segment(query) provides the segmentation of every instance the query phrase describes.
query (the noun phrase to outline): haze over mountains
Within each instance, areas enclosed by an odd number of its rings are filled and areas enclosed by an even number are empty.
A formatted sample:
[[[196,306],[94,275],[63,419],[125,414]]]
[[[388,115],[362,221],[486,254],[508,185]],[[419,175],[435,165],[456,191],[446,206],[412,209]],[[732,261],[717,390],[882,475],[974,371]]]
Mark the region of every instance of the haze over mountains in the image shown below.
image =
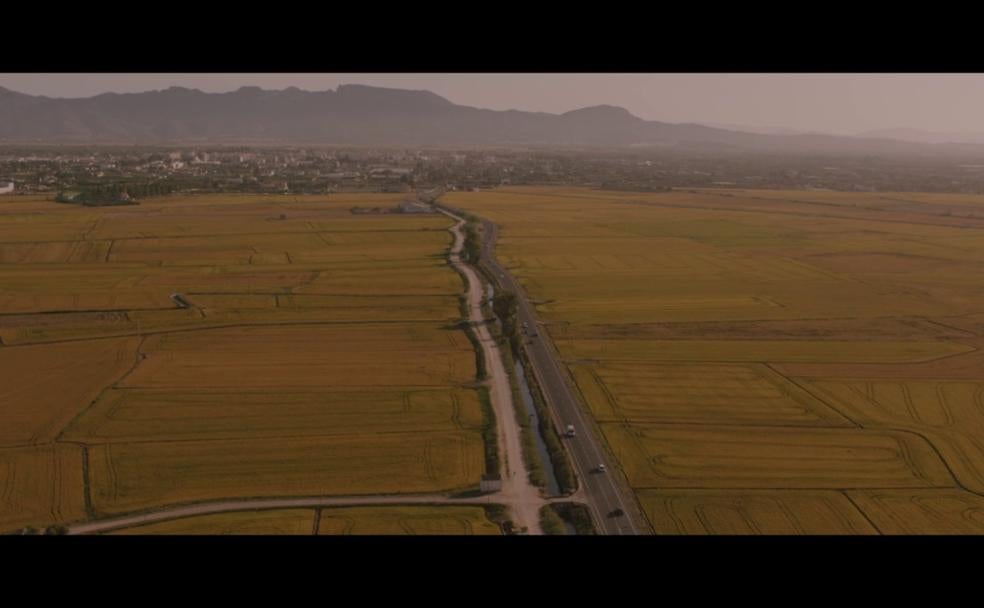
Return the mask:
[[[619,106],[600,105],[558,114],[514,110],[498,111],[458,105],[431,92],[343,84],[335,90],[313,92],[291,87],[281,91],[247,87],[226,93],[210,93],[179,87],[141,93],[108,93],[87,98],[53,98],[23,94],[0,87],[0,141],[15,142],[167,143],[205,141],[216,142],[279,142],[364,145],[523,145],[648,146],[699,151],[735,151],[937,155],[942,154],[984,154],[984,146],[928,142],[925,138],[908,141],[892,138],[893,132],[876,132],[872,138],[795,133],[756,133],[692,124],[675,124],[640,119]]]
[[[863,137],[884,138],[912,142],[938,144],[951,143],[984,144],[984,133],[964,132],[942,132],[903,128],[883,129],[868,131],[859,135]]]

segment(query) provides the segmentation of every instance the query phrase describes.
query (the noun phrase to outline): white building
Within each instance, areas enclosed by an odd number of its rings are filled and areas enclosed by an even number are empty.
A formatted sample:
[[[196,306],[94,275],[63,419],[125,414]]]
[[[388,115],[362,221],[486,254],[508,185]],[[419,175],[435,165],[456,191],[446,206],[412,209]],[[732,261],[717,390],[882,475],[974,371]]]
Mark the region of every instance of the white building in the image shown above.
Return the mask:
[[[410,201],[404,200],[399,203],[398,208],[401,213],[434,213],[433,207],[414,201]]]
[[[5,194],[9,194],[14,192],[14,184],[12,181],[8,181],[0,180],[0,195]]]

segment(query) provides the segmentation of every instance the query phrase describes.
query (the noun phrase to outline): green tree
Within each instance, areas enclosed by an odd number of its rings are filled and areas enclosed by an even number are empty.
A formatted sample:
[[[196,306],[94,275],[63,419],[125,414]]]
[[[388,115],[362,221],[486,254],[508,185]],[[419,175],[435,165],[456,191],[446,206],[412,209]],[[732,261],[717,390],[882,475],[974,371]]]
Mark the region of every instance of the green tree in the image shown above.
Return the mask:
[[[511,292],[505,291],[498,291],[493,298],[492,307],[495,314],[503,325],[503,333],[511,338],[516,337],[516,325],[517,303],[515,295]]]

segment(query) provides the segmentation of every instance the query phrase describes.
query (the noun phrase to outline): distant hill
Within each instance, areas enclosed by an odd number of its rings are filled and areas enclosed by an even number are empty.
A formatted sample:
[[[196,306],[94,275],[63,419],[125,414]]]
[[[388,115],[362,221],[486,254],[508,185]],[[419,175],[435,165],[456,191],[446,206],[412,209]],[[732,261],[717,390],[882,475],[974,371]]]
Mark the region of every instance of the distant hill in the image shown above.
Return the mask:
[[[28,95],[0,88],[0,141],[167,143],[203,141],[222,142],[282,142],[369,145],[394,144],[421,145],[519,145],[654,146],[701,151],[738,151],[882,154],[936,154],[950,149],[883,138],[844,137],[814,134],[777,134],[755,133],[690,124],[677,124],[644,120],[617,106],[601,105],[559,114],[536,112],[487,110],[455,104],[431,92],[343,84],[333,91],[310,92],[294,88],[273,91],[248,86],[228,93],[210,93],[179,87],[158,91],[122,94],[109,93],[87,98],[54,98]],[[953,149],[966,154],[966,145]]]
[[[807,131],[782,127],[770,127],[741,125],[726,123],[709,123],[705,126],[735,131],[739,131],[751,133],[775,135],[786,135],[805,134],[809,132]]]
[[[940,132],[903,128],[883,129],[870,131],[860,134],[861,137],[885,138],[918,143],[940,144],[951,143],[976,144],[984,144],[984,133],[970,133]]]

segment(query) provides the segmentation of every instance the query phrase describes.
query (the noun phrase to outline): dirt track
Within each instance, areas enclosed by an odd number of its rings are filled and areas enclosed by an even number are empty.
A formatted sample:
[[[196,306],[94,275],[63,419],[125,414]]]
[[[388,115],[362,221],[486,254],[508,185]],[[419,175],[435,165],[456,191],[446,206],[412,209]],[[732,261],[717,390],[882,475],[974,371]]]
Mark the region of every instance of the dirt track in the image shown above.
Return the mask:
[[[527,527],[530,534],[542,534],[539,522],[539,510],[546,502],[536,487],[530,483],[528,471],[523,460],[519,426],[517,422],[509,378],[498,347],[484,322],[481,305],[484,294],[477,272],[459,258],[465,240],[461,229],[465,222],[462,218],[442,210],[441,212],[456,220],[457,224],[450,229],[456,238],[451,250],[451,262],[467,278],[469,319],[475,323],[475,331],[484,353],[489,377],[488,385],[491,403],[496,415],[499,450],[502,460],[502,491],[494,495],[497,503],[506,505],[511,511],[514,523],[520,528]]]
[[[414,495],[404,496],[386,496],[294,498],[249,499],[211,502],[171,507],[148,513],[129,515],[70,525],[68,535],[98,533],[187,517],[230,512],[252,511],[273,509],[306,508],[340,506],[360,506],[426,504],[479,505],[497,502],[492,495],[465,499],[455,499],[440,495]]]

